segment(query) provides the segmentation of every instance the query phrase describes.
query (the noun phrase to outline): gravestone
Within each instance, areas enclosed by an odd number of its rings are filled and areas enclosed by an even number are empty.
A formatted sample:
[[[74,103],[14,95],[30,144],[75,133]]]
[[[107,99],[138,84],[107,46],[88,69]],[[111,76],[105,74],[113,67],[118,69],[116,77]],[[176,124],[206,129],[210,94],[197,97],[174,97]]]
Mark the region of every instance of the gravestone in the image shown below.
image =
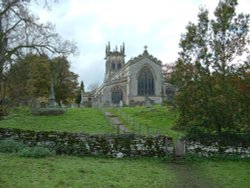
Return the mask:
[[[121,99],[119,105],[121,107],[123,107],[123,101]]]
[[[50,92],[48,100],[48,107],[51,108],[52,108],[56,107],[56,103],[54,90],[54,86],[53,81],[52,83],[51,81]]]
[[[65,112],[63,108],[59,108],[57,105],[55,97],[54,86],[53,82],[51,82],[49,98],[48,99],[48,105],[47,109],[46,107],[35,108],[32,110],[32,114],[35,115],[57,115],[64,114],[64,112]]]
[[[145,98],[145,107],[148,108],[152,107],[152,105],[151,101],[147,95]]]

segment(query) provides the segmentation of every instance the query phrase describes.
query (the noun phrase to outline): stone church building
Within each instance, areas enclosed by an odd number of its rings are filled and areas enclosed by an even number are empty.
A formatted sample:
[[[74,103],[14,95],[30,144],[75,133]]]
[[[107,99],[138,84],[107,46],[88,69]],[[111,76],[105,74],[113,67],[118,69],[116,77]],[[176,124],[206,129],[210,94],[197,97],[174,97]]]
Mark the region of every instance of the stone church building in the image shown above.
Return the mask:
[[[173,87],[169,84],[165,82],[162,73],[162,62],[153,56],[149,54],[146,45],[142,54],[141,54],[136,57],[131,59],[127,62],[125,62],[125,45],[120,46],[120,50],[116,46],[116,49],[111,51],[110,43],[106,46],[105,69],[105,75],[103,84],[91,95],[92,106],[96,107],[101,106],[121,106],[126,105],[130,106],[139,105],[144,105],[149,102],[156,104],[160,104],[172,97],[172,93]],[[89,95],[85,100],[90,100]],[[83,96],[87,96],[84,93]],[[83,97],[81,101],[84,101]]]

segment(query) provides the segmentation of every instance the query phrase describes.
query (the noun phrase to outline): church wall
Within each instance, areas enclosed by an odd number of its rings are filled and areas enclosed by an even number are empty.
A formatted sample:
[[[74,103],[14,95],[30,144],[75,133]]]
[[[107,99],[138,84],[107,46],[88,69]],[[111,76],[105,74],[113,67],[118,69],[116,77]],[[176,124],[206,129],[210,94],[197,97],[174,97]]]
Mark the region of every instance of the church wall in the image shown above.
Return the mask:
[[[94,106],[111,106],[115,104],[112,104],[112,100],[111,97],[112,93],[112,89],[113,87],[118,86],[122,87],[123,93],[123,103],[126,104],[127,104],[126,99],[127,94],[126,87],[127,89],[126,84],[127,83],[122,83],[118,84],[107,85],[100,91],[99,95],[95,97],[95,102]]]
[[[130,70],[129,79],[129,100],[133,99],[134,100],[138,101],[145,100],[145,97],[138,96],[138,78],[140,71],[144,66],[148,66],[151,70],[153,74],[154,78],[155,94],[155,95],[150,97],[150,99],[157,101],[161,101],[162,82],[162,66],[154,62],[147,58],[145,58],[131,65]]]
[[[123,93],[123,104],[130,105],[130,101],[135,102],[143,103],[145,100],[145,96],[138,96],[138,78],[141,70],[146,66],[150,69],[153,75],[154,79],[154,96],[148,96],[152,102],[161,104],[163,100],[167,100],[167,96],[165,82],[162,75],[162,66],[161,61],[149,54],[146,48],[142,54],[130,60],[125,64],[124,57],[125,57],[124,50],[124,44],[119,52],[117,49],[111,53],[110,49],[110,43],[106,48],[106,70],[105,79],[103,84],[94,95],[93,102],[94,106],[107,106],[112,105],[112,88],[118,85],[122,87]],[[112,66],[115,62],[117,66]],[[121,67],[117,65],[120,65],[121,63]]]

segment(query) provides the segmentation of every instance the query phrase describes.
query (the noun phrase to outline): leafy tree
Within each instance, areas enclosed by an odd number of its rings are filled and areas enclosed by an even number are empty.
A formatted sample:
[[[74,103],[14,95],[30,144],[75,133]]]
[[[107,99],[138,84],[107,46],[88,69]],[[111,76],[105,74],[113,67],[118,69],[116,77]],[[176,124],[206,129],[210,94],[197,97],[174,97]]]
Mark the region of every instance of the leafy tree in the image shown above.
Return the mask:
[[[75,98],[75,94],[78,83],[77,81],[78,75],[77,75],[70,71],[70,67],[69,63],[65,57],[58,57],[51,60],[45,55],[41,55],[29,54],[23,59],[19,59],[16,63],[11,66],[8,77],[9,81],[9,87],[10,92],[9,96],[14,104],[18,105],[21,104],[26,105],[30,103],[34,99],[42,98],[40,99],[48,98],[49,94],[49,90],[51,81],[53,80],[54,84],[56,99],[58,103],[62,101],[65,103],[67,103],[71,101]]]
[[[61,101],[66,104],[70,103],[71,101],[75,99],[78,82],[78,75],[70,71],[70,65],[66,57],[57,57],[53,59],[52,59],[50,63],[51,70],[52,76],[53,81],[54,79],[55,92],[57,103],[60,103]]]
[[[50,80],[51,74],[50,69],[49,58],[45,55],[40,56],[32,54],[28,54],[24,59],[19,59],[16,63],[12,65],[8,74],[9,86],[9,96],[14,105],[18,105],[20,104],[27,105],[32,99],[40,97],[48,97],[49,93]]]
[[[54,31],[54,27],[51,23],[44,24],[40,23],[38,18],[36,16],[32,15],[29,9],[30,0],[1,0],[0,3],[0,102],[4,99],[7,94],[6,91],[7,77],[6,75],[10,66],[17,58],[26,54],[26,52],[34,52],[41,54],[57,54],[66,56],[72,53],[76,52],[76,47],[74,43],[67,41],[62,40],[60,36]],[[48,0],[44,0],[44,3],[47,4]],[[0,112],[2,107],[0,104]]]
[[[243,63],[243,57],[248,53],[247,48],[249,44],[249,14],[236,14],[235,10],[237,5],[237,0],[226,0],[220,1],[214,13],[215,19],[209,19],[208,12],[205,8],[201,8],[198,17],[198,24],[190,23],[188,24],[186,33],[182,35],[180,42],[181,51],[174,70],[171,76],[171,80],[179,87],[179,93],[176,98],[176,101],[180,110],[180,114],[178,124],[181,127],[198,127],[204,131],[215,132],[219,135],[224,131],[244,131],[249,130],[249,117],[248,112],[250,111],[249,88],[249,59]]]

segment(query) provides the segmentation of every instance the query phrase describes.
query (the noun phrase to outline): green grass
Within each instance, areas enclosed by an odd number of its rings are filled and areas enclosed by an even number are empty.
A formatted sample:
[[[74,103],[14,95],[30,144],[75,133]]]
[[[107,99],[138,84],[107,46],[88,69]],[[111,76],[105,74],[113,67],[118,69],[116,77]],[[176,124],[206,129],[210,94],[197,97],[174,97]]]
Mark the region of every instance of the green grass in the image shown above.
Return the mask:
[[[166,167],[166,164],[159,159],[151,158],[137,159],[131,160],[125,159],[121,160],[115,159],[104,159],[87,157],[83,158],[68,156],[62,156],[50,157],[41,159],[23,158],[8,154],[0,154],[0,187],[10,188],[15,187],[21,188],[34,187],[60,187],[89,187],[93,188],[100,187],[115,187],[119,188],[126,187],[147,187],[151,188],[168,187],[175,187],[176,181],[174,174],[169,171]]]
[[[27,110],[21,109],[11,112],[9,116],[5,119],[0,121],[0,127],[5,128],[15,128],[28,130],[45,131],[77,132],[92,133],[111,133],[115,131],[103,115],[98,109],[92,108],[84,109],[76,108],[74,109],[67,109],[64,115],[52,116],[34,116]]]
[[[250,165],[249,160],[234,161],[232,160],[217,160],[217,161],[209,159],[203,159],[193,162],[187,162],[187,160],[185,164],[177,164],[169,163],[168,167],[175,175],[178,180],[177,183],[177,187],[192,187],[213,188],[248,188],[250,184]]]
[[[122,118],[128,128],[131,130],[139,131],[146,135],[149,130],[149,134],[157,134],[155,133],[165,134],[175,138],[182,135],[182,133],[173,130],[172,128],[178,116],[178,112],[177,111],[172,109],[171,110],[166,106],[162,106],[156,105],[150,108],[140,107],[125,107],[120,109],[119,111],[115,109],[110,109],[111,112],[117,115]],[[138,122],[141,126],[137,125]],[[135,124],[134,126],[134,122],[136,122]],[[140,130],[141,127],[141,132]]]
[[[153,187],[166,187],[170,188],[187,187],[220,188],[239,188],[248,188],[250,184],[250,165],[249,161],[232,161],[228,160],[222,161],[204,160],[191,162],[187,162],[183,164],[168,163],[158,158],[121,159],[86,157],[83,158],[70,156],[57,156],[37,159],[20,157],[13,154],[6,154],[0,153],[0,187],[10,188],[15,187],[19,188],[34,187],[60,187],[115,187],[119,188],[128,187]]]
[[[217,182],[221,187],[234,188],[238,187],[241,188],[246,188],[250,186],[250,162],[248,161],[221,161],[217,162],[211,161],[207,161],[209,162],[204,162],[200,164],[200,169],[203,169],[203,173],[204,175],[209,177],[212,181]]]

